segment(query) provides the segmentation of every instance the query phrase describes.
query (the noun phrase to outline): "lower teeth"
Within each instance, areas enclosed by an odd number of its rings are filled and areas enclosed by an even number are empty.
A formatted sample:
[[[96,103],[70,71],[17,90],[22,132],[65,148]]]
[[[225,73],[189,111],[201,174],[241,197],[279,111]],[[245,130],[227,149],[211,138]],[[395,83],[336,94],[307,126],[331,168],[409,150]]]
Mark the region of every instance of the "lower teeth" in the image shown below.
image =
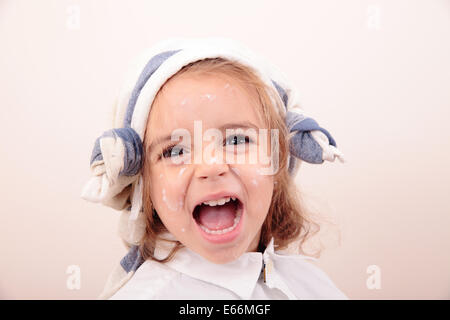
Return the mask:
[[[239,211],[234,219],[234,224],[230,227],[225,229],[215,230],[211,230],[200,224],[199,224],[202,229],[206,232],[212,234],[224,234],[231,231],[236,227],[240,220],[241,214]]]

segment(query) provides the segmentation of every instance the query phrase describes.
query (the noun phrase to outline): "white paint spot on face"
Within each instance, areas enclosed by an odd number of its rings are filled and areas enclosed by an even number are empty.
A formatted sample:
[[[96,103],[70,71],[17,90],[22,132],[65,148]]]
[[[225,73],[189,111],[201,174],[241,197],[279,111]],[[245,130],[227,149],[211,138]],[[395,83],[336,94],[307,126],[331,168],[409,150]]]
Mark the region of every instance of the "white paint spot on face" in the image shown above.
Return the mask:
[[[181,105],[184,106],[187,102],[187,98],[186,98],[182,100]]]
[[[162,200],[167,206],[171,211],[176,211],[179,209],[176,207],[171,205],[171,204],[167,199],[166,195],[166,191],[164,187],[162,190]]]
[[[161,179],[163,178],[163,174],[161,173],[159,176],[160,180]]]
[[[179,202],[179,209],[181,209],[183,207],[184,203],[183,199],[180,199]]]
[[[259,176],[264,176],[268,175],[265,170],[261,169],[262,168],[257,168],[256,171]]]
[[[184,232],[185,232],[185,228],[182,228],[181,231]]]
[[[216,96],[212,94],[207,94],[209,93],[202,95],[202,98],[212,101],[213,100],[217,97]]]
[[[179,172],[178,176],[181,176],[186,169],[187,168],[181,168]]]
[[[258,181],[257,183],[256,179],[252,179],[252,181],[251,181],[253,185],[257,186],[258,185]]]

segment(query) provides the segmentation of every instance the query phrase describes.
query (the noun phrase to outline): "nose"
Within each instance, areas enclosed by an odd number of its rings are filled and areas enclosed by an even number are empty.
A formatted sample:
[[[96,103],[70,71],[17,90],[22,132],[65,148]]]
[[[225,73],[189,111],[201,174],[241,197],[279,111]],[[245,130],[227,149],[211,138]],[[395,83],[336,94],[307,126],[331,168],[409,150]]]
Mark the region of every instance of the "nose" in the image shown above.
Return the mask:
[[[195,177],[201,180],[208,180],[206,179],[214,180],[220,177],[225,175],[229,170],[228,164],[224,163],[214,163],[210,164],[204,163],[200,163],[202,164],[196,164],[195,171]]]

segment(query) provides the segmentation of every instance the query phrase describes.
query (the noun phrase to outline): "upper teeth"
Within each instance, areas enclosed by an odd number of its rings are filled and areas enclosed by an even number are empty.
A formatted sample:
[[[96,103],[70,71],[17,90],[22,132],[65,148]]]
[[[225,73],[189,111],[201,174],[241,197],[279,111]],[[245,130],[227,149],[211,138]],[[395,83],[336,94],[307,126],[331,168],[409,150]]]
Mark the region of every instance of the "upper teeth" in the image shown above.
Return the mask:
[[[236,198],[234,197],[226,197],[216,200],[207,201],[202,203],[202,204],[211,206],[222,205],[230,201],[231,200],[236,200]]]

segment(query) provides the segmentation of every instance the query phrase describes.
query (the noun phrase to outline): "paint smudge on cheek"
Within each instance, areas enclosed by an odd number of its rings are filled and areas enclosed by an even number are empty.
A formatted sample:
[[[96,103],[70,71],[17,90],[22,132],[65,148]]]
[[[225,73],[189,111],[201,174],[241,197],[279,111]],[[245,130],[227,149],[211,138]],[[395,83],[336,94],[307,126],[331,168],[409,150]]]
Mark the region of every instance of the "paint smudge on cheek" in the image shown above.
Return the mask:
[[[264,171],[262,170],[264,169],[258,168],[257,167],[256,172],[259,176],[265,175]]]
[[[179,197],[178,201],[176,201],[176,204],[175,204],[168,199],[165,188],[163,188],[162,191],[162,200],[171,211],[179,211],[183,208],[184,204],[184,200],[185,192],[182,192],[180,196]]]
[[[268,175],[262,168],[258,167],[257,167],[252,171],[252,175],[253,179],[252,182],[255,186],[256,185],[260,183],[265,179],[271,178],[272,176],[273,175]]]
[[[178,174],[178,176],[181,176],[184,172],[186,169],[187,168],[181,168]]]
[[[178,207],[173,205],[167,198],[166,191],[164,187],[162,190],[162,200],[171,211],[178,211],[179,208]]]

